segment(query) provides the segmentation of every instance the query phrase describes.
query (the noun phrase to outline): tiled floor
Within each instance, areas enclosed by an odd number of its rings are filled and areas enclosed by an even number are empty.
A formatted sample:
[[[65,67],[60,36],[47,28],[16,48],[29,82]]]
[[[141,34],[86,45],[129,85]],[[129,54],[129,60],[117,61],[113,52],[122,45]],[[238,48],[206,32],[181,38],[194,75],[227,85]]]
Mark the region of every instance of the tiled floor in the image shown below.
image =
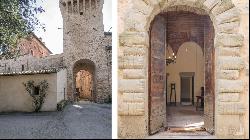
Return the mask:
[[[203,111],[196,111],[194,106],[188,106],[178,105],[176,106],[167,106],[167,126],[170,127],[180,127],[197,126],[202,126],[204,124],[203,117]]]
[[[204,124],[203,117],[203,111],[196,111],[195,107],[193,106],[186,106],[178,105],[176,106],[167,106],[167,124],[168,128],[167,129],[152,136],[147,137],[150,139],[152,138],[157,139],[209,139],[215,139],[215,136],[211,135],[205,131],[192,131],[195,130],[202,130]]]

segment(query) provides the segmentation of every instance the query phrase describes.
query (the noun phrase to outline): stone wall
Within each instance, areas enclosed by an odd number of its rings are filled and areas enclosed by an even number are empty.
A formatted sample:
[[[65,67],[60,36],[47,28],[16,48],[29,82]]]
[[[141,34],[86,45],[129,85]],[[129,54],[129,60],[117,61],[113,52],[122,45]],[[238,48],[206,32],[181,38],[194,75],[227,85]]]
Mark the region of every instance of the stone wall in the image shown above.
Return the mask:
[[[41,38],[37,38],[37,36],[35,34],[31,33],[28,37],[20,39],[17,46],[18,47],[20,51],[20,55],[25,55],[29,54],[33,56],[38,58],[43,57],[49,56],[51,53],[42,41]]]
[[[102,0],[81,0],[77,1],[65,0],[61,0],[60,7],[63,18],[64,32],[64,48],[63,46],[65,65],[67,66],[68,76],[68,85],[67,89],[68,93],[68,97],[72,100],[74,100],[75,87],[74,80],[74,73],[73,71],[75,63],[82,60],[91,61],[95,64],[95,87],[96,101],[102,103],[106,101],[111,94],[110,78],[110,71],[107,58],[107,53],[105,47],[106,43],[111,44],[108,38],[104,34],[103,20],[102,9],[104,1]]]
[[[247,33],[248,27],[248,23],[249,9],[249,2],[246,0],[239,1],[235,0],[227,0],[223,1],[217,0],[157,0],[118,0],[118,30],[119,38],[118,67],[119,65],[118,78],[119,83],[118,94],[119,113],[118,122],[119,128],[118,135],[122,138],[133,138],[144,137],[148,135],[148,74],[148,58],[149,38],[148,33],[151,22],[158,14],[169,9],[177,11],[186,11],[205,14],[209,15],[213,24],[215,31],[214,45],[215,49],[215,116],[215,134],[217,138],[249,138],[249,127],[246,122],[249,122],[248,109],[249,101],[248,88],[249,82],[246,80],[249,76],[249,70],[245,68],[249,63],[249,55],[246,50],[249,50],[248,41],[249,34]],[[124,93],[130,93],[135,90],[140,91],[140,94],[126,94]],[[137,105],[139,99],[142,104]],[[176,8],[171,9],[172,6]]]
[[[15,59],[5,60],[1,60],[0,63],[0,73],[8,73],[26,71],[33,71],[47,69],[52,69],[52,68],[56,69],[60,69],[65,67],[64,62],[63,54],[60,54],[56,55],[52,55],[45,57],[41,58],[37,58],[30,55],[26,55],[19,57]]]
[[[75,91],[74,76],[73,69],[76,62],[85,60],[93,62],[95,67],[95,91],[96,97],[95,101],[102,103],[108,101],[111,97],[111,93],[112,65],[111,60],[112,62],[112,33],[104,33],[102,9],[104,0],[88,0],[88,5],[85,0],[74,1],[68,0],[61,0],[60,5],[62,16],[63,16],[64,32],[63,38],[64,38],[63,54],[53,55],[41,58],[37,58],[30,55],[25,55],[15,59],[7,60],[0,60],[0,73],[9,73],[27,71],[34,71],[48,69],[54,69],[59,70],[63,68],[67,68],[67,98],[73,101]]]

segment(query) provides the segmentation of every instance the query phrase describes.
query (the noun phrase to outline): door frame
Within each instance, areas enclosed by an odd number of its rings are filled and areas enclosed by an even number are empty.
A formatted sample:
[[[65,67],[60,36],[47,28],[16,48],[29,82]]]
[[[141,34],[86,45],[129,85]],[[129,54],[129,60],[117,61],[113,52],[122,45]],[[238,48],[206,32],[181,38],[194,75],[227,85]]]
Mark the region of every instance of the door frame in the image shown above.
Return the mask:
[[[181,92],[182,94],[181,89],[182,91],[181,84],[181,78],[183,77],[187,77],[192,78],[192,83],[191,81],[192,87],[192,94],[191,92],[192,96],[192,100],[191,98],[192,105],[194,105],[194,82],[195,72],[181,72],[179,73],[180,79],[180,98],[181,98]],[[181,99],[180,99],[180,103],[181,103]]]

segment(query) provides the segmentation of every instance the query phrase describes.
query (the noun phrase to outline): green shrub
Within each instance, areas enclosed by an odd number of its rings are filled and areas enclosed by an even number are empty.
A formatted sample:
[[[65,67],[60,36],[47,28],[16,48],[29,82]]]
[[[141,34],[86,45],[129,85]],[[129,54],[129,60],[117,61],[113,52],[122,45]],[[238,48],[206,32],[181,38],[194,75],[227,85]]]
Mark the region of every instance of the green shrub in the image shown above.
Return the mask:
[[[44,80],[41,82],[36,86],[35,87],[35,82],[32,80],[28,81],[27,83],[23,83],[23,86],[24,84],[26,90],[30,96],[31,96],[33,100],[33,104],[34,110],[35,112],[39,112],[41,109],[47,94],[48,88],[49,88],[48,86],[48,82],[45,80]],[[35,88],[37,91],[37,95],[33,93],[34,91]]]
[[[106,103],[111,104],[112,103],[112,99],[111,95],[108,95],[108,97],[105,102]]]
[[[57,104],[57,109],[58,111],[62,111],[69,102],[67,100],[63,100],[58,103]]]

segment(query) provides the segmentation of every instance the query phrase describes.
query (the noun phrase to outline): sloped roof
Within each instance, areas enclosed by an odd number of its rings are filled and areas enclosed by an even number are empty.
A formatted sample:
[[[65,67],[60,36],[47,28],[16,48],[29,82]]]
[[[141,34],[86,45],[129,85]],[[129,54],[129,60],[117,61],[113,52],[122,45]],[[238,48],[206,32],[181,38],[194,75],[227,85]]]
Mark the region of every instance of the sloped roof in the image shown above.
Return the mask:
[[[45,74],[56,73],[59,71],[56,69],[47,69],[45,70],[39,70],[29,71],[15,72],[8,72],[0,73],[0,76],[8,76],[23,75],[28,75],[41,74]]]
[[[45,49],[51,54],[53,53],[45,46],[45,44],[32,32],[29,34],[32,35],[43,47]]]

